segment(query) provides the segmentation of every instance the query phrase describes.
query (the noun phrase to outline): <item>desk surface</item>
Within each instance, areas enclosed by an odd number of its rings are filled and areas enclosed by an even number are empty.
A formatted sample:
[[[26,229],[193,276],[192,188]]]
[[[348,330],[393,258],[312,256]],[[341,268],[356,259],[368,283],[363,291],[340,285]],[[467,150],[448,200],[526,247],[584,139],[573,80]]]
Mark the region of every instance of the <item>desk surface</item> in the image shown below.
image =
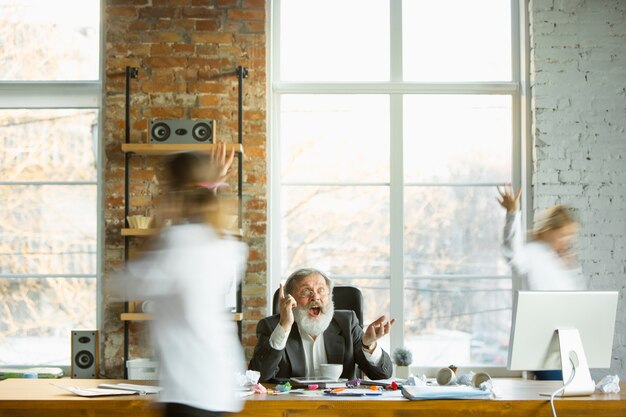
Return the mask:
[[[494,386],[498,397],[492,400],[452,400],[410,401],[405,399],[369,400],[358,397],[342,398],[322,398],[300,397],[293,395],[257,395],[249,397],[242,412],[234,416],[245,417],[251,416],[260,417],[282,416],[299,417],[357,415],[361,417],[406,417],[420,413],[431,417],[476,415],[487,416],[547,416],[551,416],[551,409],[546,397],[540,397],[538,393],[555,391],[559,386],[559,381],[529,381],[518,379],[495,379]],[[129,415],[140,417],[157,417],[161,415],[158,405],[152,401],[154,396],[124,396],[87,398],[79,397],[53,386],[50,382],[85,387],[93,387],[100,383],[115,383],[128,381],[94,380],[35,380],[11,379],[0,382],[0,416],[20,417],[24,416],[41,415],[52,417],[94,416],[103,417]],[[620,394],[595,394],[591,396],[560,399],[556,399],[557,414],[565,416],[583,416],[624,417],[626,413],[626,383],[622,381]]]

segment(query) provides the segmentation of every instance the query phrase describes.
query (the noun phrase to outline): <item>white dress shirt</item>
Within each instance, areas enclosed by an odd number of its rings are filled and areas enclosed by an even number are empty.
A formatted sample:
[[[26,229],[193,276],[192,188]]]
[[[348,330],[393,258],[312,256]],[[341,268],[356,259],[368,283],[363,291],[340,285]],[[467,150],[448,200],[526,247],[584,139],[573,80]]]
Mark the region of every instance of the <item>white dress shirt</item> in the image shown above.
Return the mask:
[[[322,376],[318,365],[327,363],[323,333],[314,339],[310,335],[306,334],[298,327],[303,345],[304,350],[306,367],[305,367],[306,377],[315,377]],[[289,333],[285,332],[281,325],[277,325],[270,338],[270,346],[276,350],[282,350],[285,348]],[[377,342],[374,351],[370,353],[364,350],[363,351],[366,358],[373,366],[378,366],[382,360],[383,354],[381,348]]]
[[[188,224],[169,227],[162,230],[158,247],[141,258],[129,263],[126,287],[130,296],[153,301],[155,306],[151,332],[160,356],[160,380],[164,388],[158,399],[163,402],[178,403],[201,409],[222,412],[239,412],[243,406],[243,401],[235,395],[237,389],[236,374],[245,372],[245,363],[242,348],[237,335],[237,328],[225,306],[225,295],[229,290],[235,276],[240,279],[245,269],[248,247],[240,241],[220,239],[211,227],[201,224]]]
[[[522,276],[522,290],[540,291],[544,290],[587,290],[587,283],[580,267],[571,268],[547,243],[540,241],[532,241],[524,244],[522,235],[521,216],[519,211],[511,213],[507,211],[503,240],[503,254],[512,266],[514,274]]]

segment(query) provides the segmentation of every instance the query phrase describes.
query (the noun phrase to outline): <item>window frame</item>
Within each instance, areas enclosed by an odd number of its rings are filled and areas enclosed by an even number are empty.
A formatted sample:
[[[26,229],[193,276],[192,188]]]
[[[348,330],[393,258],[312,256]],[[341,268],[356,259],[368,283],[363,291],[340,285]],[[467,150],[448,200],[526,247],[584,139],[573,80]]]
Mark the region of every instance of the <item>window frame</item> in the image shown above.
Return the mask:
[[[530,159],[532,146],[530,139],[530,106],[528,80],[529,68],[529,42],[527,30],[527,7],[524,1],[510,0],[511,16],[511,52],[512,78],[510,82],[482,82],[452,83],[402,82],[402,0],[390,0],[390,80],[386,82],[331,83],[321,82],[286,82],[280,80],[280,25],[273,22],[280,22],[281,12],[281,0],[276,0],[270,4],[269,77],[270,116],[269,131],[269,167],[270,181],[268,205],[268,268],[267,299],[270,306],[273,289],[278,287],[281,279],[281,186],[292,184],[280,180],[280,146],[279,127],[281,110],[280,101],[282,94],[384,94],[390,96],[390,180],[388,184],[390,192],[390,274],[389,279],[391,316],[395,318],[399,325],[393,327],[390,336],[391,350],[404,344],[404,297],[403,293],[405,280],[414,278],[404,274],[404,192],[405,186],[403,160],[403,94],[484,94],[509,95],[512,99],[512,182],[516,188],[522,187],[524,193],[522,212],[524,224],[529,224],[532,213],[532,194],[530,190],[532,166]],[[500,366],[483,367],[494,376],[517,375]],[[415,367],[420,372],[432,375],[437,371],[433,368]],[[519,288],[519,279],[512,277],[513,289]],[[332,182],[335,186],[348,185],[352,183]],[[352,276],[340,275],[344,279]],[[479,367],[471,367],[476,371]]]
[[[101,328],[102,320],[101,306],[102,302],[102,287],[101,280],[103,268],[104,228],[103,213],[104,202],[103,187],[103,146],[102,141],[104,113],[103,74],[104,76],[103,60],[105,48],[103,19],[105,2],[98,0],[98,6],[101,16],[98,30],[100,50],[98,58],[98,80],[93,80],[13,81],[0,80],[0,109],[16,110],[21,109],[90,109],[98,111],[97,141],[96,146],[97,155],[96,162],[96,181],[2,181],[1,186],[22,185],[65,185],[70,186],[96,185],[96,269],[95,274],[0,274],[0,279],[33,277],[38,278],[87,278],[96,280],[96,328]],[[39,364],[9,364],[5,368],[18,368],[26,366],[35,366]],[[61,368],[66,376],[70,371],[71,362],[66,365],[54,366]],[[69,351],[70,334],[67,338]]]

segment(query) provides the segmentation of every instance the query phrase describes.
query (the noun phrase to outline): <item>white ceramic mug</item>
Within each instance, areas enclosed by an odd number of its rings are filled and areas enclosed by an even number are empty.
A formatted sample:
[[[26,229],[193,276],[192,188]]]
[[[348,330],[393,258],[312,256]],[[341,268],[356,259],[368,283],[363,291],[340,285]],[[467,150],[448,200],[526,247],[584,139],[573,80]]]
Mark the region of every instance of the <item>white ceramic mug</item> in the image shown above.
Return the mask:
[[[457,380],[456,374],[451,368],[445,367],[447,368],[441,368],[437,373],[436,380],[438,384],[442,386],[455,384]]]
[[[484,372],[477,372],[472,378],[472,386],[477,387],[475,388],[480,388],[480,384],[487,381],[491,379],[490,375]]]

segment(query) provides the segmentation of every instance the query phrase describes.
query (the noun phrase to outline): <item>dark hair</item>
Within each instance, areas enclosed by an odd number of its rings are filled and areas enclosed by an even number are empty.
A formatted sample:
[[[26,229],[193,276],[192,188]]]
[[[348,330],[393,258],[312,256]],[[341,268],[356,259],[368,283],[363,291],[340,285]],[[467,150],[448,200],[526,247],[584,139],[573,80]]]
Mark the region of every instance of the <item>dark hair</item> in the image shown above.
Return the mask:
[[[285,283],[285,293],[293,295],[296,286],[299,281],[311,275],[318,274],[322,276],[325,280],[326,284],[329,288],[329,292],[332,297],[333,285],[332,280],[324,273],[316,269],[312,268],[303,268],[297,270],[290,275],[287,279]]]
[[[180,190],[194,185],[201,182],[209,181],[210,161],[206,155],[194,152],[180,152],[169,157],[166,163],[167,173],[169,177],[170,187],[173,190]]]
[[[180,210],[176,215],[181,219],[190,222],[206,222],[207,212],[213,210],[217,210],[217,198],[214,191],[206,188],[200,184],[211,180],[211,162],[207,155],[195,152],[181,152],[170,156],[166,161],[166,170],[169,192],[169,199],[179,201]]]

